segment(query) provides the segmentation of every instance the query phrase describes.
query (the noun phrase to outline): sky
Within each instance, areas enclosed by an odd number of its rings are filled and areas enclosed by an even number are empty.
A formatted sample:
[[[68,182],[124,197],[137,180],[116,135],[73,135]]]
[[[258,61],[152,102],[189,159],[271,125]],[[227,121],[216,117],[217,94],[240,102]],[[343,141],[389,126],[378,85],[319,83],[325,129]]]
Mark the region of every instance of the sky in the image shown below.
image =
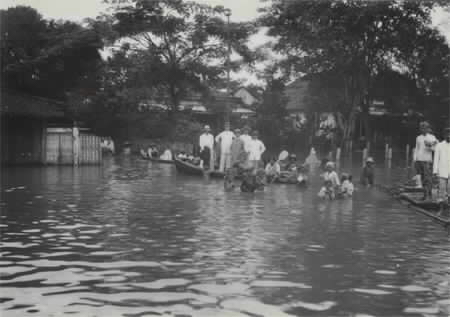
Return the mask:
[[[99,0],[8,0],[0,0],[0,9],[21,5],[25,5],[30,6],[36,9],[46,18],[71,20],[81,22],[86,18],[94,18],[102,11],[106,10],[108,7]],[[221,5],[229,8],[232,12],[231,20],[236,22],[254,19],[258,14],[257,9],[264,5],[260,0],[195,0],[198,2],[213,5]],[[440,11],[433,12],[433,25],[439,29],[445,36],[449,44],[450,42],[450,12]],[[270,40],[270,38],[265,35],[263,30],[250,38],[250,46],[254,48]],[[242,79],[256,84],[257,80],[255,76],[246,72],[240,72],[242,73],[233,75],[234,79]]]

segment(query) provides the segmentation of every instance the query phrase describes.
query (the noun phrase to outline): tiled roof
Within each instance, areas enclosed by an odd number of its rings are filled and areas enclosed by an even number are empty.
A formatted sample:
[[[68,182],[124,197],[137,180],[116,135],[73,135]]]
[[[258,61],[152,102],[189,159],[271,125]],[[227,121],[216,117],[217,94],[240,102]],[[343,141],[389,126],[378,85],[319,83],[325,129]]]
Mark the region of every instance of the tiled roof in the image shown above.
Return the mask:
[[[60,118],[65,116],[63,109],[64,104],[59,101],[38,97],[16,92],[6,91],[1,93],[0,112],[2,114],[21,116],[28,116],[42,118]]]

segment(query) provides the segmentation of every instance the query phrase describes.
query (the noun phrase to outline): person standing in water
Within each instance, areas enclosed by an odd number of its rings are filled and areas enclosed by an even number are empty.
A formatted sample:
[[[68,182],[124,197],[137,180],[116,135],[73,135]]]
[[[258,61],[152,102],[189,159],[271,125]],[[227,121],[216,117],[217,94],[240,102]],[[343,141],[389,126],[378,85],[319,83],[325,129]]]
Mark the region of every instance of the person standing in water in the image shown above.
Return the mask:
[[[214,137],[210,132],[210,127],[211,126],[207,125],[204,128],[204,133],[200,135],[199,142],[200,149],[201,165],[203,167],[206,169],[214,168],[214,151],[213,153],[214,145]]]
[[[248,155],[249,153],[248,146],[252,138],[249,134],[250,132],[250,128],[248,126],[244,126],[242,130],[243,133],[242,134],[240,137],[240,138],[244,143],[244,147]]]
[[[245,145],[243,140],[239,137],[241,137],[241,130],[239,129],[235,129],[234,134],[235,136],[231,144],[231,165],[233,168],[237,168],[242,167],[245,163],[247,159],[247,153],[245,149]]]
[[[437,143],[437,140],[434,135],[430,133],[430,125],[426,122],[422,122],[420,125],[420,129],[421,133],[416,139],[416,145],[414,155],[415,166],[417,172],[421,177],[423,185],[423,189],[424,193],[423,200],[431,199],[432,193],[432,183],[433,153],[434,147]]]
[[[439,179],[438,202],[449,202],[450,188],[449,180],[450,176],[450,127],[445,129],[444,135],[445,139],[436,146],[433,167],[433,174]]]
[[[265,152],[266,148],[262,141],[258,139],[259,134],[255,130],[252,134],[252,138],[248,144],[247,152],[248,150],[249,154],[249,155],[248,159],[250,163],[250,167],[252,168],[254,173],[256,173],[260,163],[262,155]]]
[[[230,123],[226,122],[228,123],[225,123],[225,127],[224,131],[217,135],[215,140],[220,144],[220,157],[219,172],[223,172],[227,169],[231,168],[231,146],[233,141],[234,135],[234,134],[230,129]]]

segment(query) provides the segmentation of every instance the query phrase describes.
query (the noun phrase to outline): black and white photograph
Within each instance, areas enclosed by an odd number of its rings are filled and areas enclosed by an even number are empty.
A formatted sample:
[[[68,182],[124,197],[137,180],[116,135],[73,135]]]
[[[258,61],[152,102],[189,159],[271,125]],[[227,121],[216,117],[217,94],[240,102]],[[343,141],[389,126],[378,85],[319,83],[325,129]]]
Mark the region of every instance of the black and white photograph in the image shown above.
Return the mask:
[[[0,317],[278,317],[317,316],[324,317],[450,317],[450,0],[1,0],[0,5],[0,71]]]

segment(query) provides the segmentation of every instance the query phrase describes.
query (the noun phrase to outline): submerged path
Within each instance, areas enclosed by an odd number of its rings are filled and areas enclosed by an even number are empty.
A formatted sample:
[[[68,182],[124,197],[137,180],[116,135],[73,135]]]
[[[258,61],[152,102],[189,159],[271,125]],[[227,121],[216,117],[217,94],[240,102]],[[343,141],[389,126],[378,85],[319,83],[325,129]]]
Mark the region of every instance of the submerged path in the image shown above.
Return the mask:
[[[7,168],[2,173],[1,203],[0,316],[133,316],[155,315],[174,316],[377,316],[440,316],[450,314],[450,236],[430,219],[414,212],[377,190],[358,190],[353,200],[325,202],[316,199],[319,183],[305,191],[286,185],[274,185],[259,193],[224,192],[222,183],[176,174],[174,166],[156,164],[131,158],[109,160],[101,167]]]

